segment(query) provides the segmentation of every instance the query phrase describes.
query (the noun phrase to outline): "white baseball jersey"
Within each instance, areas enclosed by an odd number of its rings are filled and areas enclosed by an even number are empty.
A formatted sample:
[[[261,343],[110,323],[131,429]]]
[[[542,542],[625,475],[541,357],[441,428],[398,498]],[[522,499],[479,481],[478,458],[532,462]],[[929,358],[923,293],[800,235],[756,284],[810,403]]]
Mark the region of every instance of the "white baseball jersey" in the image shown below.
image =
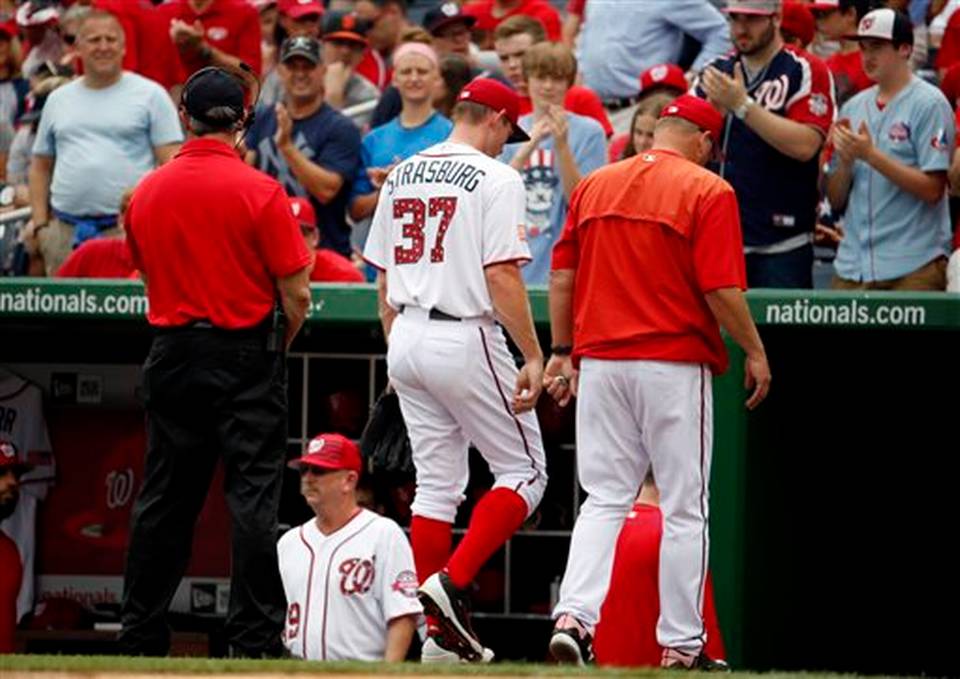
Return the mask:
[[[35,468],[21,477],[21,496],[14,514],[0,524],[0,529],[13,539],[20,552],[24,574],[17,604],[18,620],[33,610],[34,594],[34,566],[36,547],[36,515],[38,502],[46,497],[47,491],[54,478],[55,471],[50,442],[43,413],[41,389],[34,384],[14,375],[0,377],[0,439],[12,442],[23,460],[33,464]]]
[[[278,543],[279,568],[288,604],[284,643],[293,655],[310,660],[355,660],[382,661],[385,654],[388,622],[396,617],[422,613],[422,607],[417,597],[418,584],[410,544],[400,527],[393,521],[364,508],[345,525],[330,535],[323,535],[314,519],[287,532]]]
[[[408,306],[438,310],[462,318],[492,316],[493,310],[483,267],[509,261],[529,261],[531,257],[525,238],[525,188],[519,172],[467,145],[445,141],[411,157],[394,168],[384,183],[373,219],[364,254],[366,260],[387,274],[387,302],[396,309]]]

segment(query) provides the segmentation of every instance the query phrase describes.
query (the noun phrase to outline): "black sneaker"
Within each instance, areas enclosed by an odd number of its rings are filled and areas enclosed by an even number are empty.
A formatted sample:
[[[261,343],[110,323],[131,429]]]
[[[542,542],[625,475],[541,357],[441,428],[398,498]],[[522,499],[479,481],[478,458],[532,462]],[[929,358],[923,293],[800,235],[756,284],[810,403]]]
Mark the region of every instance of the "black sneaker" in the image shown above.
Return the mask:
[[[477,663],[491,662],[493,655],[492,651],[483,647],[473,630],[470,622],[469,603],[466,594],[455,587],[446,573],[440,572],[429,577],[419,588],[418,595],[423,606],[425,615],[433,617],[436,621],[439,634],[436,639],[443,649],[455,652],[463,661]]]
[[[549,645],[550,653],[559,664],[573,664],[582,666],[593,661],[592,636],[587,628],[572,615],[564,614],[557,619]]]
[[[661,663],[663,669],[708,672],[731,672],[729,665],[724,661],[711,659],[703,650],[698,654],[693,654],[670,648],[666,648],[663,652]]]

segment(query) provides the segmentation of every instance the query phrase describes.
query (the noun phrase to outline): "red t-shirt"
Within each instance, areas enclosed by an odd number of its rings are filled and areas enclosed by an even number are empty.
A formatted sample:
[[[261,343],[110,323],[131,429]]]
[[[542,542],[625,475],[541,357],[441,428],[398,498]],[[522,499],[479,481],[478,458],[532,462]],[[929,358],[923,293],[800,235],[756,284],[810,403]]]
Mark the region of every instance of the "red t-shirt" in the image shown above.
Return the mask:
[[[567,92],[564,99],[564,107],[567,111],[595,119],[603,126],[605,133],[608,138],[613,134],[613,128],[601,101],[594,91],[586,87],[573,85]],[[519,115],[525,115],[533,111],[532,99],[528,96],[521,96]]]
[[[628,516],[618,538],[608,593],[602,606],[594,640],[594,648],[597,664],[627,667],[650,666],[659,667],[663,650],[657,642],[656,628],[660,612],[659,585],[659,565],[663,518],[659,507],[637,502]],[[705,587],[703,614],[707,634],[705,652],[712,660],[724,660],[726,655],[714,603],[712,580],[708,572]]]
[[[356,73],[370,82],[379,89],[383,90],[389,83],[392,76],[386,62],[382,56],[372,48],[368,47],[356,69]]]
[[[134,14],[137,36],[137,69],[140,74],[159,83],[168,89],[181,82],[178,54],[169,36],[169,30],[171,18],[164,6],[154,6],[147,0],[139,0]]]
[[[21,585],[22,573],[22,565],[18,549],[12,539],[0,531],[0,654],[14,652],[14,636],[17,620],[17,599]]]
[[[84,242],[77,249],[73,251],[56,272],[55,276],[61,278],[129,278],[137,273],[131,260],[129,251],[123,238],[96,238]]]
[[[555,8],[543,0],[523,0],[514,8],[500,15],[494,15],[494,0],[476,0],[463,6],[462,11],[464,15],[473,16],[476,20],[475,29],[486,31],[493,31],[505,19],[515,15],[525,15],[539,20],[544,25],[548,38],[552,41],[559,41],[561,37],[561,17]]]
[[[747,288],[737,199],[731,186],[720,177],[668,150],[641,153],[630,160],[601,168],[582,180],[571,198],[566,224],[553,252],[552,269],[575,269],[576,281],[573,304],[574,324],[574,357],[631,360],[655,360],[710,364],[717,375],[726,369],[728,358],[718,325],[707,304],[704,294],[720,288]]]
[[[838,103],[843,103],[854,95],[874,84],[867,75],[863,67],[861,51],[845,53],[837,53],[828,58],[825,63],[831,72],[835,83]]]
[[[364,276],[353,264],[349,259],[334,251],[324,248],[316,249],[316,255],[313,268],[310,275],[310,282],[336,282],[359,283],[365,282]]]
[[[145,177],[135,191],[126,216],[127,240],[135,267],[146,274],[149,303],[148,321],[154,326],[177,326],[205,318],[220,328],[235,329],[256,326],[271,312],[276,296],[276,279],[294,274],[310,264],[311,258],[282,186],[272,178],[245,164],[228,144],[204,138],[189,140],[172,160]]]
[[[215,0],[202,14],[197,14],[186,0],[173,0],[158,7],[159,14],[166,20],[166,35],[172,55],[178,66],[178,82],[184,82],[194,72],[207,65],[194,54],[181,54],[169,37],[169,23],[176,18],[192,26],[198,19],[204,28],[204,39],[208,45],[237,58],[249,65],[259,75],[262,65],[261,34],[259,15],[256,9],[245,0]]]

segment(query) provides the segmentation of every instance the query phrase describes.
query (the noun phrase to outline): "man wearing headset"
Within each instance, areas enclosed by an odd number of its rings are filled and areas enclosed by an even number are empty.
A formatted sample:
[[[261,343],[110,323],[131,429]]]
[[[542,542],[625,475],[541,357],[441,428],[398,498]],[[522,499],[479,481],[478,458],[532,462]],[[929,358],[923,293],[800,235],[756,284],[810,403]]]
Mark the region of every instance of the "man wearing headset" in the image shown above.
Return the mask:
[[[225,469],[224,489],[232,517],[232,582],[225,630],[232,656],[279,656],[285,609],[276,553],[277,516],[285,458],[287,415],[284,353],[306,318],[310,302],[308,283],[310,257],[282,187],[275,180],[245,164],[236,149],[249,119],[243,86],[236,76],[215,67],[198,71],[185,85],[178,110],[190,137],[173,160],[145,178],[134,192],[125,222],[131,259],[144,278],[149,302],[148,320],[156,333],[143,370],[148,439],[144,476],[134,508],[124,581],[121,645],[128,654],[166,655],[170,644],[166,613],[189,561],[194,523],[203,506],[218,458]]]

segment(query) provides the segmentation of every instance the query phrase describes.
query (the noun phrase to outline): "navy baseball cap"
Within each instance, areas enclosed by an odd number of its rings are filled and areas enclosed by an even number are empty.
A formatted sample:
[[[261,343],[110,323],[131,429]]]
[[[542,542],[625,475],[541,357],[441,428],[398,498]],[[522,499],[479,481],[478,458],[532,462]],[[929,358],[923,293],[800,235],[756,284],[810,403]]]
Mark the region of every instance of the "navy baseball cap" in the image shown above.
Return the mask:
[[[31,470],[32,466],[20,458],[17,448],[12,441],[0,440],[0,471],[10,468],[17,474],[24,473]]]
[[[428,10],[424,16],[423,25],[431,34],[436,35],[442,30],[448,26],[459,23],[464,25],[468,28],[472,28],[476,22],[476,17],[464,14],[461,9],[460,5],[451,0],[448,0]]]
[[[245,90],[239,79],[221,68],[207,67],[195,73],[187,82],[182,92],[181,103],[191,117],[208,125],[219,127],[227,127],[241,120],[245,113]],[[210,116],[210,110],[226,106],[234,114],[228,119]]]

